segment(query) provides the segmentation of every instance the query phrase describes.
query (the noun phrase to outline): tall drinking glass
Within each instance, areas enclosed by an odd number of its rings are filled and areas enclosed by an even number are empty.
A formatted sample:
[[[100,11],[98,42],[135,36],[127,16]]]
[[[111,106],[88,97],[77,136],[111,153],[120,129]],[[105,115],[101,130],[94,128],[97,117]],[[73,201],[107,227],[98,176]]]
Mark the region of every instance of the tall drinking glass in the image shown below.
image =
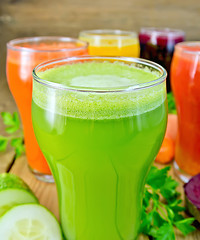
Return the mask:
[[[38,142],[50,166],[55,179],[58,191],[61,223],[65,238],[69,240],[125,240],[136,239],[140,222],[140,216],[145,179],[151,164],[158,152],[164,136],[167,116],[166,103],[166,71],[160,66],[148,61],[131,58],[77,57],[44,63],[36,67],[33,72],[34,81],[33,88],[32,116],[34,129]]]
[[[89,30],[85,31],[81,31],[79,35],[79,39],[86,41],[90,44],[88,49],[90,55],[103,56],[114,56],[135,57],[139,57],[140,52],[140,48],[139,41],[137,33],[129,31],[113,30]]]
[[[180,42],[183,42],[185,39],[185,33],[181,30],[165,28],[159,28],[147,27],[145,28],[141,28],[139,35],[140,45],[141,50],[140,53],[140,57],[146,59],[153,61],[159,64],[165,68],[169,74],[170,70],[170,67],[173,54],[175,45]],[[169,93],[171,90],[170,81],[169,76],[170,78],[170,73],[167,78],[167,89]]]
[[[39,147],[35,137],[32,125],[31,114],[32,86],[32,71],[35,66],[42,62],[56,58],[66,57],[80,55],[87,55],[87,43],[75,39],[63,37],[34,37],[30,38],[26,38],[16,39],[11,41],[7,43],[7,78],[10,90],[15,100],[19,110],[23,124],[25,141],[26,153],[29,166],[31,170],[38,179],[49,182],[53,181],[52,175],[45,159]]]
[[[178,133],[176,145],[175,160],[174,164],[175,170],[180,178],[186,183],[193,175],[200,173],[200,42],[184,42],[176,45],[172,63],[171,72],[171,80],[172,88],[175,98],[177,107],[178,119]]]

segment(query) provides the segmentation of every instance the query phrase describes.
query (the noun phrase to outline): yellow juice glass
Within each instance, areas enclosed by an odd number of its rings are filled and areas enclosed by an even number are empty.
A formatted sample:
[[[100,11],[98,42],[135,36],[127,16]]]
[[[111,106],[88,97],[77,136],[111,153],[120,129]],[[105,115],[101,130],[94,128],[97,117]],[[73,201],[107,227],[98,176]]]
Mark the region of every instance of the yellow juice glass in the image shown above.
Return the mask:
[[[90,55],[103,56],[116,56],[135,57],[139,57],[140,53],[140,47],[137,33],[128,31],[114,30],[89,30],[87,31],[81,31],[79,35],[79,39],[85,41],[89,43],[89,53]]]

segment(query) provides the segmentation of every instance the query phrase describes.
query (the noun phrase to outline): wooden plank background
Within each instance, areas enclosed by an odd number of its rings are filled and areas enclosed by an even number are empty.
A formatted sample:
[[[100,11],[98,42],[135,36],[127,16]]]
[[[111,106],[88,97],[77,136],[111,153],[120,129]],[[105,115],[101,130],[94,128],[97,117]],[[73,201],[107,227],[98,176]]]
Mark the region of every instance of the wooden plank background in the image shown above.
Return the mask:
[[[6,42],[14,38],[27,36],[52,35],[60,35],[77,37],[80,30],[87,29],[96,29],[100,28],[115,29],[119,29],[139,31],[140,27],[145,26],[166,27],[182,29],[186,32],[187,40],[200,40],[200,0],[135,0],[84,0],[0,0],[0,77],[1,81],[5,81],[5,68]]]

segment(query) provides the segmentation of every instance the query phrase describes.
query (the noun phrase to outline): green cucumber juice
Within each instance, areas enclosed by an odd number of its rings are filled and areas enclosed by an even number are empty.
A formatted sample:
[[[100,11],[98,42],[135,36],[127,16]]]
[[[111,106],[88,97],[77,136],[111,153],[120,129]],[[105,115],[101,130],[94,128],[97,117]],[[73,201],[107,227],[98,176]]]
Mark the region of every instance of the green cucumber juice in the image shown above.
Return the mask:
[[[39,73],[38,76],[54,84],[61,84],[64,89],[51,87],[34,81],[32,111],[33,125],[38,142],[49,164],[55,179],[59,198],[60,218],[64,235],[67,240],[136,240],[140,223],[140,217],[145,179],[151,164],[157,154],[163,139],[166,125],[166,104],[165,81],[152,87],[135,90],[130,90],[142,83],[148,82],[158,78],[159,74],[153,71],[117,62],[113,63],[106,62],[88,62],[63,65]]]

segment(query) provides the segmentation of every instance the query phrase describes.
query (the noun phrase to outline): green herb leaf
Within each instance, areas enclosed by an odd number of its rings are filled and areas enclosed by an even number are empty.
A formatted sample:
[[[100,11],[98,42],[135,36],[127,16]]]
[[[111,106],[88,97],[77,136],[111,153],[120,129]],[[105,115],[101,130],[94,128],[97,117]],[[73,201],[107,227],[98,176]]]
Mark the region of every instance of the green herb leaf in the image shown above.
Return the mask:
[[[7,112],[2,112],[1,115],[4,123],[6,127],[5,130],[5,132],[9,134],[9,136],[0,136],[0,151],[5,151],[9,142],[10,142],[11,146],[13,146],[15,150],[16,156],[17,157],[21,155],[25,150],[23,140],[23,134],[20,138],[19,136],[20,124],[20,120],[18,115],[17,112],[14,112],[13,115],[11,113]]]
[[[157,235],[156,240],[175,240],[175,235],[173,227],[171,224],[166,223],[162,225],[163,226],[159,228],[157,232]]]
[[[166,167],[160,170],[157,168],[153,166],[151,167],[153,168],[151,168],[148,176],[146,182],[146,184],[150,185],[152,188],[156,190],[156,189],[160,189],[162,187],[164,182],[165,182],[167,175],[168,170],[169,172],[170,167]]]
[[[10,126],[12,127],[7,127],[5,130],[6,132],[10,134],[14,133],[18,130],[18,126]]]
[[[11,140],[11,146],[16,147],[17,147],[22,144],[22,139],[20,138],[15,138]]]
[[[15,123],[16,126],[20,127],[20,120],[17,112],[14,112],[13,115],[13,119]]]
[[[196,231],[195,227],[191,226],[191,225],[194,221],[196,219],[192,218],[186,218],[188,219],[184,219],[174,223],[175,225],[183,234],[183,235],[187,236],[186,235],[194,231],[195,229]]]
[[[8,141],[4,136],[0,136],[0,151],[5,151],[7,147]]]
[[[162,195],[167,201],[169,203],[174,201],[175,198],[175,201],[178,195],[179,195],[177,191],[176,190],[177,186],[179,185],[178,182],[177,182],[169,176],[170,177],[165,178],[165,181],[162,186],[161,185],[160,191]]]
[[[14,125],[14,123],[13,116],[8,112],[2,112],[1,115],[3,119],[4,124],[8,126]]]
[[[146,189],[145,189],[143,201],[143,205],[146,209],[150,204],[150,199],[152,198],[152,194]]]
[[[175,213],[173,211],[170,207],[166,206],[166,209],[168,214],[168,218],[172,223],[175,216]]]
[[[177,114],[175,102],[175,100],[172,92],[171,92],[167,94],[168,108],[168,113]]]
[[[20,125],[20,121],[17,113],[15,111],[12,116],[9,112],[2,112],[1,115],[3,119],[4,124],[9,127],[6,128],[6,132],[10,134],[14,133],[15,132],[19,129]]]
[[[19,157],[25,150],[23,142],[23,139],[21,138],[15,138],[11,140],[11,147],[12,145],[15,149],[16,155],[16,157]]]
[[[153,213],[151,212],[147,214],[144,210],[142,213],[142,217],[141,215],[142,222],[140,226],[140,233],[142,233],[148,235],[149,232],[151,228],[151,224],[153,219]]]
[[[163,219],[157,211],[156,210],[153,214],[153,224],[157,227],[159,228],[166,223],[167,223],[167,221]]]

